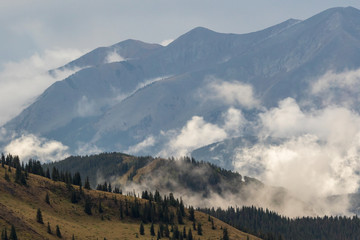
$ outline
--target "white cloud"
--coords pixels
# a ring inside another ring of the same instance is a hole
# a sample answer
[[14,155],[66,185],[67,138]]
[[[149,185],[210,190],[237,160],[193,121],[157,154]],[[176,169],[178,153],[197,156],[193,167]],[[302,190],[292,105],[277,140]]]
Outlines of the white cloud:
[[189,154],[193,150],[199,147],[218,141],[225,139],[228,136],[225,130],[214,124],[208,123],[201,117],[197,116],[193,116],[187,123],[174,138],[171,139],[167,146],[165,146],[164,150],[157,155],[165,156],[184,156]]
[[224,125],[223,127],[228,133],[232,133],[229,135],[239,135],[242,131],[247,121],[243,115],[241,111],[241,110],[232,107],[230,108],[229,108],[227,112],[223,114],[224,121]]
[[174,41],[174,39],[168,39],[164,40],[159,44],[163,46],[167,46],[168,45]]
[[360,130],[360,116],[356,113],[349,109],[342,107],[331,106],[323,109],[316,110],[312,110],[308,112],[302,111],[294,99],[288,98],[279,102],[279,107],[271,109],[268,111],[260,115],[262,126],[262,130],[261,134],[268,136],[288,138],[286,137],[300,136],[306,134],[312,134],[320,138],[320,140],[327,141],[333,144],[339,144],[343,145],[351,142]]
[[244,107],[249,109],[259,107],[260,102],[255,98],[252,86],[248,84],[243,83],[236,81],[229,82],[225,81],[219,79],[209,78],[209,82],[204,90],[200,94],[203,99],[208,100],[212,100],[221,101],[228,105],[235,106],[239,106]]
[[259,137],[274,137],[282,139],[281,144],[273,144],[260,142],[250,147],[239,148],[233,162],[234,168],[241,173],[259,178],[269,185],[281,186],[287,188],[296,197],[312,205],[314,211],[318,214],[348,214],[348,202],[344,200],[340,205],[328,205],[324,198],[332,195],[354,193],[359,189],[360,153],[360,115],[350,109],[338,106],[331,106],[320,109],[303,110],[294,99],[288,98],[279,102],[278,106],[260,114]]
[[149,136],[144,140],[136,145],[130,146],[126,152],[130,154],[138,154],[138,153],[143,151],[149,148],[150,147],[154,146],[156,142],[155,138],[153,136]]
[[116,52],[116,50],[113,51],[108,53],[108,54],[105,60],[105,63],[109,63],[116,62],[124,61],[124,58]]
[[77,50],[67,49],[62,50],[48,50],[41,54],[35,54],[28,59],[17,62],[8,62],[0,73],[0,87],[1,91],[0,98],[0,112],[2,113],[0,117],[0,125],[3,124],[19,113],[26,107],[40,94],[55,81],[60,80],[71,74],[77,70],[71,71],[66,70],[64,71],[55,71],[55,74],[49,75],[48,70],[58,67],[80,56],[81,52]]
[[312,84],[310,88],[312,96],[318,99],[323,106],[332,105],[344,106],[350,108],[359,109],[360,97],[360,69],[356,69],[358,70],[346,71],[339,73],[335,73],[330,71],[325,74]]
[[13,140],[4,148],[5,152],[17,155],[24,161],[26,161],[30,158],[34,158],[42,162],[48,162],[52,161],[61,160],[68,156],[68,147],[64,145],[60,142],[53,140],[49,140],[45,138],[36,136],[32,134],[24,135],[20,137]]

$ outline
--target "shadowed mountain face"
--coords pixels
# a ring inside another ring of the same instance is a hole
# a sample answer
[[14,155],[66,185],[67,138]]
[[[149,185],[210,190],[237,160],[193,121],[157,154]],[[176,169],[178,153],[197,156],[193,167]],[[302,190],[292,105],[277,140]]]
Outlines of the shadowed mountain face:
[[[70,147],[71,153],[76,153],[85,143],[104,151],[128,151],[138,154],[159,154],[175,131],[181,131],[194,116],[199,116],[209,124],[224,125],[224,112],[233,107],[242,110],[245,118],[249,120],[262,109],[276,106],[279,100],[289,97],[306,102],[312,81],[329,71],[339,72],[356,69],[360,67],[360,16],[360,11],[351,7],[329,9],[309,19],[302,21],[292,19],[261,31],[247,34],[222,34],[203,28],[196,28],[181,36],[166,47],[133,40],[128,40],[106,48],[98,48],[61,68],[83,69],[73,75],[52,85],[30,106],[3,127],[10,131],[31,133],[59,141]],[[221,138],[209,138],[205,145],[230,137],[224,133]],[[237,90],[241,91],[240,96],[232,97]]]

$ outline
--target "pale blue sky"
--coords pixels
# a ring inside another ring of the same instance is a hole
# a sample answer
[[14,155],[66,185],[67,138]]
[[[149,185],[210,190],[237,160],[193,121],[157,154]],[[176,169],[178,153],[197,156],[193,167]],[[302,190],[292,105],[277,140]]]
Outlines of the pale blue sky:
[[105,0],[101,1],[83,0],[65,0],[59,1],[37,0],[2,0],[0,4],[0,65],[10,60],[15,61],[28,57],[36,52],[41,53],[46,49],[61,49],[65,48],[78,49],[83,51],[90,50],[99,46],[106,46],[130,38],[159,43],[167,39],[173,39],[197,26],[202,26],[221,32],[245,33],[262,29],[286,20],[290,18],[305,19],[328,8],[338,6],[352,6],[360,9],[360,1],[318,0],[227,0],[223,1],[217,0]]

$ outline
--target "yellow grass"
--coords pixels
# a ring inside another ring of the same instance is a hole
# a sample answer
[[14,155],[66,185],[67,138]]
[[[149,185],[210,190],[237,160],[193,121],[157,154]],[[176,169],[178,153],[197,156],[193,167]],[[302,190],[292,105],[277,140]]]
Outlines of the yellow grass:
[[[83,191],[93,199],[93,203],[97,204],[99,199],[102,199],[104,212],[103,214],[98,213],[96,205],[92,210],[93,215],[89,216],[84,211],[84,205],[83,201],[76,204],[71,204],[69,194],[64,183],[54,181],[35,175],[29,174],[28,187],[21,186],[14,182],[15,168],[9,173],[11,180],[10,182],[5,181],[4,176],[6,170],[0,167],[0,230],[2,230],[5,226],[10,234],[11,223],[15,226],[19,239],[58,239],[55,234],[56,225],[59,225],[63,239],[71,239],[74,233],[75,239],[134,239],[157,239],[150,235],[150,224],[145,224],[145,236],[139,235],[139,230],[140,220],[136,220],[126,217],[120,221],[118,207],[112,199],[116,197],[117,201],[128,199],[128,201],[134,201],[133,197],[126,196],[118,194],[101,192],[95,190]],[[199,212],[195,212],[196,220],[202,224],[203,232],[202,236],[197,235],[197,231],[192,230],[194,239],[209,240],[221,239],[222,233],[222,228],[227,228],[230,235],[230,239],[248,239],[259,239],[237,230],[217,219],[213,218],[216,229],[212,230],[211,225],[206,214]],[[38,208],[41,208],[44,224],[36,223],[36,213]],[[184,226],[189,229],[193,223],[184,218],[185,225],[179,225],[179,230],[182,231]],[[50,197],[50,206],[45,201],[46,192]],[[47,232],[47,225],[49,221],[53,235]],[[155,223],[155,232],[157,232],[159,225]],[[143,203],[147,200],[138,199]]]

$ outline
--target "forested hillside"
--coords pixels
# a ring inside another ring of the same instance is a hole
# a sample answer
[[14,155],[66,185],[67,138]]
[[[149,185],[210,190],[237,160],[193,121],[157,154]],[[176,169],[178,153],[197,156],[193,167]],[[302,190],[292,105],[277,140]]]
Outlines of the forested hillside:
[[158,192],[144,192],[140,195],[135,193],[126,195],[115,193],[108,188],[104,191],[91,190],[87,180],[83,181],[77,181],[83,179],[79,173],[72,174],[68,172],[62,173],[56,170],[52,174],[42,168],[39,162],[31,161],[26,164],[21,164],[17,156],[6,155],[2,157],[0,171],[0,229],[3,239],[134,239],[217,239],[227,237],[231,239],[258,239],[250,235],[245,234],[214,218],[209,221],[209,216],[197,211],[193,208],[185,205],[181,199],[177,199],[172,195],[162,195]]
[[256,235],[266,240],[279,239],[299,240],[308,239],[320,240],[325,239],[330,240],[349,239],[359,239],[360,233],[360,219],[356,216],[351,217],[341,216],[307,217],[298,218],[292,219],[278,214],[267,209],[258,208],[251,206],[253,207],[229,207],[228,209],[224,210],[220,208],[216,209],[197,209],[201,211],[224,221],[240,230]]

